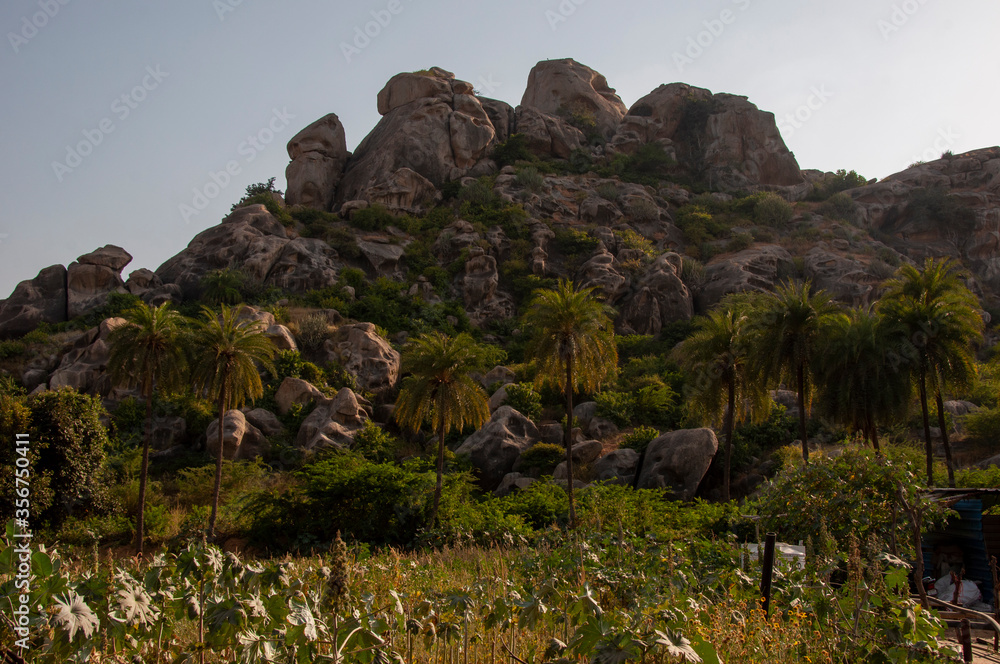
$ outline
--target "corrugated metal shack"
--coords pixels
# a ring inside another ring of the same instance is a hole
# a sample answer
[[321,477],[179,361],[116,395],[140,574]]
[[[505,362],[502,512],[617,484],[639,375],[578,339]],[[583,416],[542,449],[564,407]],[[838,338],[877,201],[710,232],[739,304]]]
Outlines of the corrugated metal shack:
[[962,566],[965,570],[965,578],[977,581],[985,603],[994,604],[993,583],[989,557],[994,556],[1000,561],[1000,516],[983,514],[993,507],[1000,504],[1000,489],[957,489],[935,488],[928,491],[935,498],[947,502],[958,515],[949,519],[944,529],[923,534],[922,541],[925,574],[937,578],[944,575],[942,569],[952,568],[958,571]]

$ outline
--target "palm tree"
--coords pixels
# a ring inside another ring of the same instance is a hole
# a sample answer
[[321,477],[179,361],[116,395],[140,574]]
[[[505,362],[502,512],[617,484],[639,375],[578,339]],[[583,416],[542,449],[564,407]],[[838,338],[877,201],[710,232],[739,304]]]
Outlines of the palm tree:
[[696,320],[697,331],[681,343],[673,353],[691,380],[691,403],[708,419],[716,423],[723,419],[726,444],[724,478],[724,498],[729,501],[734,420],[739,413],[744,420],[747,416],[758,418],[767,414],[770,410],[771,400],[765,384],[748,370],[750,354],[749,337],[749,318],[736,300],[729,300],[720,310],[712,311],[705,317]]
[[820,408],[835,420],[862,432],[863,437],[871,442],[877,454],[881,454],[878,436],[878,423],[904,417],[910,400],[911,379],[907,367],[901,365],[898,350],[906,334],[895,321],[879,315],[870,310],[853,310],[846,316],[838,316],[833,320],[828,334],[821,345],[816,362],[816,369]]
[[154,392],[180,384],[186,371],[186,357],[182,341],[181,329],[184,318],[165,303],[157,307],[140,304],[124,313],[125,323],[113,330],[108,337],[109,351],[108,370],[116,384],[139,387],[140,393],[145,400],[146,414],[139,491],[135,546],[138,554],[143,554],[144,518],[152,424],[152,409]]
[[804,462],[808,463],[807,422],[806,406],[809,401],[808,393],[811,376],[811,365],[819,344],[830,323],[841,310],[828,294],[821,291],[811,295],[811,284],[807,282],[797,285],[789,282],[755,300],[760,305],[751,313],[752,325],[755,329],[754,352],[763,379],[770,382],[783,380],[797,385],[800,435]]
[[596,299],[591,288],[576,290],[568,280],[561,280],[554,289],[535,291],[522,320],[529,336],[526,352],[537,361],[536,387],[549,382],[565,392],[566,403],[565,442],[568,483],[570,529],[575,528],[574,484],[572,451],[573,395],[575,387],[588,393],[597,390],[605,380],[613,377],[617,368],[617,351],[614,338],[613,323],[614,310]]
[[258,321],[239,318],[240,308],[232,308],[222,305],[221,313],[217,314],[206,306],[202,308],[204,319],[195,333],[192,344],[195,352],[193,361],[195,386],[218,404],[219,431],[215,481],[208,536],[213,538],[220,496],[224,450],[224,416],[228,410],[241,407],[248,399],[254,400],[262,396],[263,389],[257,364],[274,374],[272,361],[276,348],[264,332],[263,324]]
[[432,520],[437,523],[443,482],[445,437],[450,430],[462,431],[468,424],[477,428],[490,418],[488,399],[484,390],[471,376],[472,372],[483,369],[488,358],[488,350],[478,344],[467,334],[463,333],[453,338],[439,332],[430,332],[408,342],[402,354],[401,370],[410,374],[404,381],[396,403],[394,418],[401,425],[416,431],[428,420],[438,436],[437,473]]
[[883,312],[904,327],[908,337],[907,350],[916,375],[924,430],[928,485],[933,487],[933,450],[931,441],[928,406],[928,388],[932,391],[936,400],[938,421],[944,446],[950,486],[954,487],[954,467],[943,407],[942,389],[946,383],[959,387],[970,384],[976,373],[973,345],[981,339],[984,326],[976,296],[962,283],[958,264],[950,259],[936,261],[928,257],[921,271],[910,265],[903,265],[886,285],[887,290],[881,302]]

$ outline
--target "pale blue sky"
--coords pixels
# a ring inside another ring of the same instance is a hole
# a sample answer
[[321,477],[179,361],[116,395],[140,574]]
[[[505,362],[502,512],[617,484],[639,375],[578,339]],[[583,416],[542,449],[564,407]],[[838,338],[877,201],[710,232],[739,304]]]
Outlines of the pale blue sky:
[[[884,177],[944,148],[958,152],[1000,144],[996,115],[1000,102],[999,2],[992,0],[844,0],[823,3],[798,0],[718,0],[704,1],[512,0],[484,4],[451,0],[368,0],[349,2],[241,0],[102,0],[5,0],[0,9],[0,182],[0,298],[45,266],[68,262],[106,243],[121,245],[136,258],[125,270],[152,268],[185,247],[196,233],[218,222],[249,184],[275,176],[284,189],[285,144],[298,130],[330,111],[340,115],[352,149],[377,122],[375,95],[392,74],[440,65],[485,93],[517,105],[530,69],[540,59],[571,57],[602,72],[628,106],[662,83],[681,81],[720,92],[740,94],[781,118],[797,112],[806,121],[782,122],[785,140],[803,168],[855,169],[867,177]],[[195,188],[214,194],[211,176],[233,160],[240,171],[203,212],[185,221],[179,207],[193,202]],[[367,26],[377,36],[347,60],[343,45],[378,17],[386,24]],[[79,162],[66,149],[100,140]],[[689,62],[678,63],[692,41],[703,42]],[[269,145],[247,141],[264,130],[275,133]]]

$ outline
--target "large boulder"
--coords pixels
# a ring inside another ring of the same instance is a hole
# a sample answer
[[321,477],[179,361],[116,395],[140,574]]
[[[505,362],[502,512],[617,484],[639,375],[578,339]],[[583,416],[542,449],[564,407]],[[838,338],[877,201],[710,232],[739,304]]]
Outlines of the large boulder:
[[714,432],[707,428],[689,430],[681,430],[663,434],[649,443],[637,483],[637,488],[666,489],[680,500],[692,500],[702,480],[707,472],[718,449],[718,441]]
[[565,120],[542,112],[534,108],[520,106],[516,108],[517,131],[525,137],[526,147],[533,153],[543,158],[552,157],[568,159],[574,151],[586,144],[586,138],[582,131],[572,126]]
[[804,258],[805,275],[815,289],[824,291],[839,300],[853,307],[862,307],[867,306],[874,288],[879,280],[869,274],[861,263],[848,256],[842,255],[834,251],[824,242],[820,242],[807,252]]
[[296,444],[300,449],[310,451],[332,446],[347,449],[353,445],[356,432],[362,428],[369,416],[365,407],[366,403],[351,390],[345,387],[340,390],[334,398],[323,400],[302,424],[297,435]]
[[553,116],[574,119],[577,125],[589,125],[606,139],[613,135],[627,110],[625,105],[603,75],[586,66],[570,59],[540,61],[531,70],[521,102],[521,107],[534,109]]
[[436,67],[423,72],[398,74],[392,78],[378,95],[378,109],[383,118],[359,145],[348,163],[336,197],[340,202],[360,199],[371,200],[372,191],[377,192],[402,169],[407,169],[435,186],[469,174],[486,174],[493,168],[488,158],[489,150],[496,140],[496,133],[489,115],[474,92],[471,84],[456,79],[452,73]]
[[761,111],[744,97],[730,94],[713,94],[708,90],[680,83],[662,85],[632,105],[611,142],[616,149],[632,153],[644,144],[657,143],[670,148],[680,164],[695,174],[706,178],[713,188],[737,190],[760,185],[791,186],[804,184],[804,179],[794,156],[785,146],[772,113]]
[[743,292],[769,292],[784,278],[794,273],[796,268],[791,255],[783,248],[777,245],[758,245],[729,256],[715,258],[706,265],[705,280],[696,297],[699,310],[708,310],[728,294]]
[[342,266],[335,249],[319,239],[298,238],[290,239],[284,227],[263,205],[248,205],[236,209],[218,225],[199,233],[184,250],[168,260],[155,271],[162,284],[177,284],[186,299],[195,299],[202,294],[202,279],[212,271],[239,266],[249,278],[267,285],[294,291],[323,288],[336,283],[336,274]]
[[325,399],[323,393],[309,382],[295,377],[286,377],[275,394],[275,398],[280,414],[287,414],[294,404],[306,404]]
[[330,360],[338,362],[342,368],[355,377],[358,387],[364,390],[376,393],[385,392],[394,388],[399,378],[400,354],[392,348],[387,340],[379,336],[374,325],[370,323],[359,323],[339,327],[325,343],[325,351]]
[[470,436],[455,452],[468,455],[472,464],[479,472],[480,482],[484,489],[492,491],[498,486],[505,475],[511,472],[520,454],[539,440],[538,428],[526,417],[509,406],[501,406],[493,414],[488,422],[479,430]]
[[[223,458],[233,460],[250,460],[267,453],[270,447],[268,440],[264,434],[249,422],[240,410],[229,410],[223,417],[222,439],[223,443]],[[215,418],[209,425],[206,431],[206,447],[209,454],[212,458],[217,457],[219,449],[219,421]]]
[[618,321],[619,326],[625,333],[658,335],[663,327],[672,322],[690,319],[693,315],[693,297],[681,278],[682,268],[682,259],[677,253],[667,253],[657,258],[648,269],[637,285],[637,291],[623,303]]
[[67,317],[73,318],[90,312],[106,304],[109,294],[114,292],[126,293],[125,284],[121,276],[122,269],[133,259],[124,249],[113,245],[107,245],[91,253],[81,256],[67,268]]
[[110,318],[102,322],[98,327],[92,328],[78,338],[73,345],[62,357],[58,366],[49,379],[49,388],[55,390],[65,387],[71,387],[78,391],[106,397],[111,393],[114,386],[106,370],[110,354],[110,347],[108,343],[108,337],[113,330],[127,322],[121,318]]
[[628,284],[628,279],[618,271],[615,258],[603,245],[600,250],[587,261],[583,265],[576,274],[575,281],[581,288],[594,288],[606,302],[613,305],[626,291]]
[[287,150],[291,161],[286,169],[287,189],[285,195],[288,205],[301,205],[329,212],[333,204],[336,188],[350,154],[347,149],[344,128],[336,115],[331,113],[318,120],[301,131],[288,142]]
[[67,320],[67,296],[66,291],[67,269],[61,265],[54,265],[41,270],[35,278],[20,282],[8,299],[0,302],[0,337],[21,336],[33,330],[42,322],[51,323],[63,322]]
[[604,482],[631,486],[633,484],[639,461],[639,454],[634,450],[626,448],[621,448],[608,453],[593,463],[592,472],[594,481]]

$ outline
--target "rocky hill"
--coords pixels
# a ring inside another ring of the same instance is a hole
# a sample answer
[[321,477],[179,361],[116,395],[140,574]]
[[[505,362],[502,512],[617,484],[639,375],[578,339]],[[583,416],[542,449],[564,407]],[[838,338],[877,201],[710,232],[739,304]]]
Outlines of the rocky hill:
[[[132,256],[117,246],[102,247],[67,266],[54,265],[20,284],[0,306],[0,338],[17,339],[44,324],[61,343],[2,366],[30,390],[69,386],[114,397],[102,370],[107,352],[104,342],[115,303],[130,295],[155,304],[170,301],[189,310],[221,289],[252,305],[282,348],[302,348],[311,359],[344,368],[375,404],[344,394],[324,405],[298,435],[305,449],[346,438],[394,387],[399,374],[397,346],[411,334],[429,329],[477,330],[518,360],[517,316],[531,291],[563,277],[594,288],[617,310],[617,332],[670,340],[670,331],[733,292],[769,289],[783,279],[806,279],[851,305],[869,304],[898,265],[928,256],[955,256],[970,270],[969,282],[990,311],[1000,296],[1000,148],[989,148],[915,165],[880,182],[868,182],[853,172],[802,171],[782,140],[773,116],[742,97],[675,83],[660,86],[628,108],[601,74],[571,59],[540,62],[531,72],[519,107],[481,96],[470,84],[439,68],[395,75],[377,95],[380,121],[352,153],[347,150],[343,125],[332,112],[291,138],[284,196],[265,185],[253,189],[221,223],[198,234],[185,249],[155,270],[141,269],[122,275]],[[303,342],[305,317],[320,315],[337,330],[313,349]],[[312,398],[306,385],[297,385],[292,401]]]

